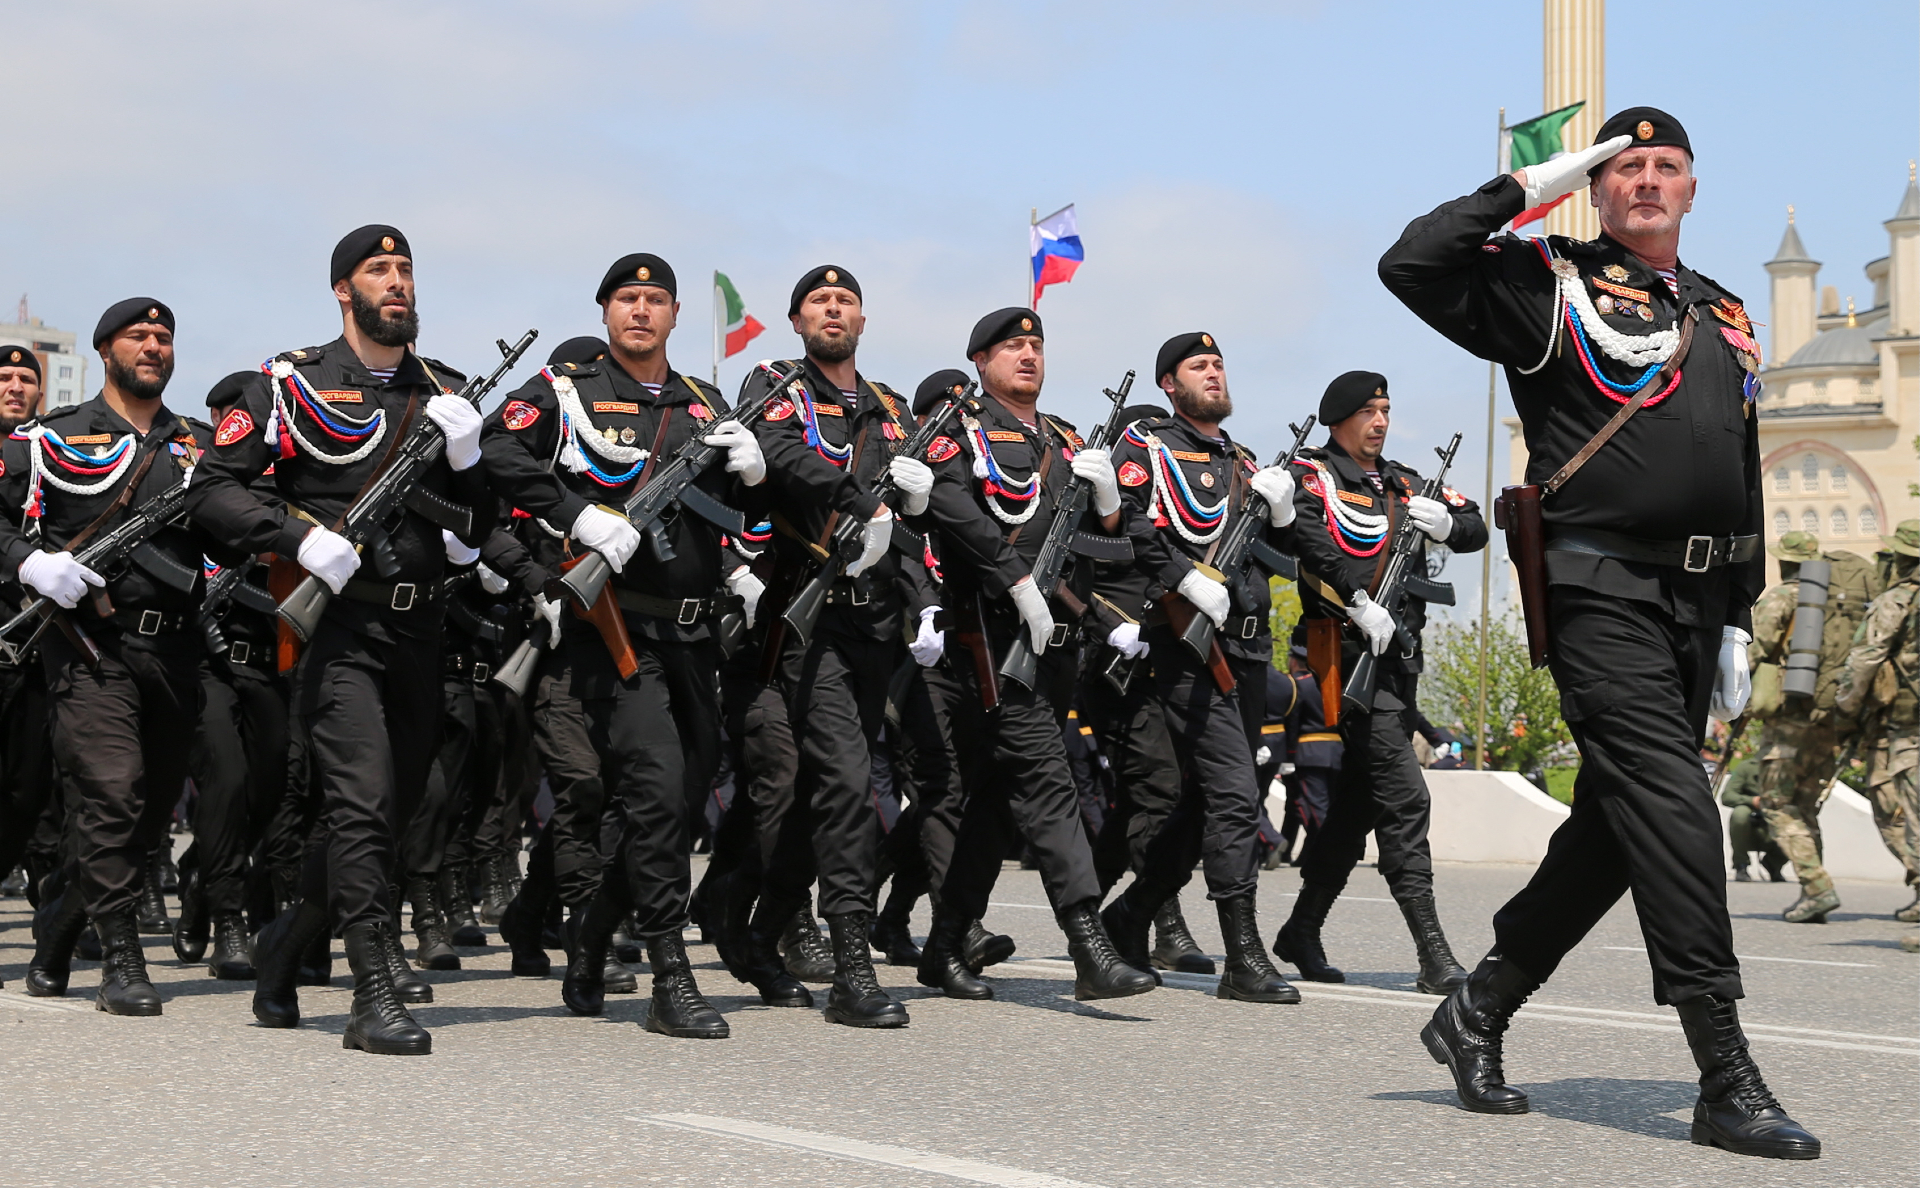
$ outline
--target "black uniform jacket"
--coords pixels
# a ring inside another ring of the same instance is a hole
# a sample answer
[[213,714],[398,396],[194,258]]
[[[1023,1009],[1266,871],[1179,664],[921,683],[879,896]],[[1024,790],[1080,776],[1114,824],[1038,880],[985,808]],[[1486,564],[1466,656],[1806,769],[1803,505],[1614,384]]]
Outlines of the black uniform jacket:
[[1271,669],[1268,681],[1267,720],[1284,724],[1284,749],[1276,748],[1276,752],[1287,762],[1303,767],[1339,768],[1342,760],[1343,746],[1341,735],[1326,725],[1322,698],[1316,678],[1310,673],[1294,674]]
[[[1657,541],[1683,541],[1694,535],[1749,535],[1761,532],[1763,506],[1755,400],[1758,351],[1738,299],[1710,279],[1679,264],[1677,301],[1660,276],[1614,240],[1488,238],[1525,206],[1522,186],[1504,175],[1412,222],[1379,264],[1382,281],[1419,317],[1473,354],[1504,365],[1529,452],[1526,480],[1539,484],[1557,472],[1621,407],[1589,376],[1589,367],[1616,383],[1630,383],[1641,374],[1585,341],[1573,342],[1565,314],[1554,324],[1556,281],[1548,255],[1571,262],[1596,305],[1626,303],[1600,320],[1625,335],[1640,336],[1673,326],[1684,310],[1694,310],[1699,321],[1675,391],[1643,407],[1543,508],[1547,524],[1594,528]],[[1764,557],[1694,575],[1676,567],[1638,565],[1592,555],[1549,550],[1549,580],[1662,606],[1683,625],[1750,625],[1750,608],[1764,586]]]
[[[656,396],[609,357],[592,362],[548,367],[524,384],[488,417],[482,443],[489,479],[516,512],[543,520],[548,529],[564,533],[588,505],[601,504],[616,510],[691,437],[728,413],[728,406],[714,387],[671,370]],[[678,508],[668,513],[667,534],[676,556],[662,564],[644,541],[614,581],[614,587],[665,600],[712,599],[720,579],[720,527]],[[709,638],[708,617],[686,625],[673,616],[647,615],[628,609],[629,628],[653,639],[685,641]],[[695,482],[714,499],[738,508],[751,496],[726,469],[722,453]],[[581,439],[577,458],[567,452],[560,395],[570,384],[585,422],[571,427]],[[650,451],[660,442],[656,460],[619,461],[596,452],[584,439],[590,435],[631,452]],[[528,531],[534,558],[557,567],[558,555],[530,534],[553,537],[536,524]],[[572,469],[582,461],[590,468]]]
[[[129,502],[136,507],[193,477],[204,478],[204,468],[196,465],[212,441],[211,428],[203,422],[179,416],[162,405],[148,433],[142,436],[100,396],[56,411],[16,428],[0,450],[0,566],[10,578],[30,553],[43,547],[60,551],[113,503],[148,454],[156,455]],[[197,589],[182,590],[155,578],[137,562],[103,574],[109,599],[125,623],[125,612],[151,609],[166,612],[192,612],[198,609]],[[156,551],[187,574],[201,573],[202,539],[185,525],[164,528],[149,539]],[[107,458],[125,442],[133,456],[118,480],[92,495],[62,490],[53,480],[90,487],[107,476],[86,471],[94,457]],[[46,477],[40,484],[40,517],[24,515],[31,484],[32,451],[39,451]],[[124,508],[102,524],[93,538],[127,520]],[[98,616],[90,599],[83,599],[75,612],[90,621]],[[47,441],[30,440],[36,426],[43,427]]]
[[[343,339],[282,354],[305,384],[276,379],[264,371],[222,418],[189,492],[189,513],[195,523],[227,548],[250,554],[274,553],[290,561],[315,523],[331,529],[379,471],[412,402],[414,415],[407,434],[425,417],[425,405],[434,395],[456,391],[466,377],[440,362],[408,352],[389,381],[375,378]],[[388,531],[399,572],[382,576],[367,562],[353,575],[358,581],[411,584],[424,589],[441,580],[446,561],[440,527],[408,509]],[[456,473],[442,456],[423,476],[422,487],[446,500],[473,509],[474,541],[483,540],[491,527],[493,507],[481,465]],[[368,637],[384,638],[387,628],[414,637],[438,634],[438,614],[396,610],[336,597],[326,612]],[[376,446],[356,461],[338,464],[317,460],[273,414],[276,388],[299,436],[330,457],[357,452],[351,432],[384,412],[385,429]],[[263,496],[254,484],[269,472],[278,501]]]

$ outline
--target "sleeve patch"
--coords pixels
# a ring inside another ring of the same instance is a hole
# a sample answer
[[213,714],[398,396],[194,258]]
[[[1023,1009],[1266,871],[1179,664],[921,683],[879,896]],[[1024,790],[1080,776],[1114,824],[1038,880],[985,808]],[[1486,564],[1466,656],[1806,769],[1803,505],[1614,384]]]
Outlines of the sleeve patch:
[[1117,473],[1118,480],[1123,485],[1130,487],[1137,487],[1147,482],[1150,476],[1147,471],[1136,462],[1129,460],[1121,465]]
[[958,443],[952,438],[945,436],[937,436],[927,450],[927,461],[935,463],[943,462],[956,456],[961,451]]
[[254,423],[248,412],[243,408],[236,407],[229,411],[220,424],[215,434],[214,441],[216,446],[229,446],[243,439],[253,431]]
[[519,431],[532,425],[539,419],[541,412],[537,407],[524,401],[515,400],[508,403],[502,411],[502,423],[510,430]]
[[792,401],[785,397],[780,397],[769,403],[766,407],[763,414],[764,420],[771,422],[783,421],[794,416],[796,411]]
[[1443,487],[1441,491],[1442,496],[1446,503],[1455,508],[1464,508],[1468,502],[1467,498],[1451,487]]

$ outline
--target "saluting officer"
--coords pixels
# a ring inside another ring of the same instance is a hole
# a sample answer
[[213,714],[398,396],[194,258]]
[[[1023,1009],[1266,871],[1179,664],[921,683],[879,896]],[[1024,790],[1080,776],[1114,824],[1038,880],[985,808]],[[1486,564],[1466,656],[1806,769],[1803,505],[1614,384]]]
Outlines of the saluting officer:
[[[1528,886],[1495,915],[1495,948],[1437,1013],[1425,1036],[1431,1052],[1451,1065],[1463,1102],[1489,1112],[1523,1112],[1525,1095],[1500,1083],[1499,1040],[1512,1013],[1630,887],[1648,949],[1656,1000],[1676,1005],[1702,1077],[1691,1137],[1744,1154],[1817,1158],[1820,1143],[1783,1113],[1748,1054],[1735,1005],[1743,993],[1726,910],[1722,825],[1697,753],[1709,714],[1730,720],[1745,708],[1752,605],[1763,589],[1761,468],[1755,412],[1760,354],[1740,299],[1678,260],[1680,225],[1697,192],[1690,141],[1677,119],[1652,107],[1633,107],[1606,120],[1593,147],[1495,179],[1415,220],[1380,261],[1381,280],[1419,317],[1473,354],[1504,364],[1529,451],[1527,479],[1544,490],[1546,608],[1552,667],[1582,760],[1573,807]],[[1603,234],[1593,242],[1497,235],[1517,213],[1589,186]]]

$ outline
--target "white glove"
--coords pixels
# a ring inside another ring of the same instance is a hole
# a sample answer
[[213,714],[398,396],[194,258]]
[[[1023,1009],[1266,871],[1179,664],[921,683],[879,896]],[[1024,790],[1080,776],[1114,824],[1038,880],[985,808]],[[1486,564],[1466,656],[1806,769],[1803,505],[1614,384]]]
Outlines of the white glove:
[[1091,484],[1093,489],[1092,502],[1095,513],[1103,518],[1118,511],[1120,504],[1117,476],[1108,451],[1104,449],[1082,449],[1075,454],[1070,464],[1073,474]]
[[18,567],[18,579],[64,608],[73,608],[86,593],[86,586],[103,587],[104,579],[74,558],[70,552],[49,553],[37,551],[30,554]]
[[571,536],[586,547],[600,553],[607,561],[613,571],[619,573],[640,546],[641,534],[625,518],[590,504],[578,516],[569,530]]
[[1740,716],[1748,702],[1752,691],[1747,646],[1753,639],[1746,631],[1725,625],[1710,706],[1710,715],[1721,722],[1729,722]]
[[1372,600],[1366,590],[1356,590],[1352,597],[1352,605],[1345,610],[1353,623],[1358,626],[1366,638],[1371,652],[1375,655],[1383,655],[1392,640],[1394,631],[1392,618],[1384,608]]
[[1527,208],[1531,209],[1587,187],[1590,183],[1588,170],[1617,154],[1633,142],[1630,135],[1622,135],[1576,153],[1569,153],[1540,164],[1529,166],[1521,171]]
[[1123,657],[1130,660],[1148,654],[1151,646],[1140,638],[1140,626],[1137,622],[1123,621],[1110,632],[1106,643],[1120,651]]
[[449,562],[456,566],[464,566],[475,563],[480,555],[480,550],[468,546],[449,530],[442,528],[441,533],[445,554]]
[[753,573],[750,567],[741,564],[726,578],[726,585],[730,593],[743,599],[746,623],[749,630],[754,626],[758,603],[765,589],[765,583]]
[[934,627],[934,618],[941,608],[937,606],[931,606],[921,610],[918,630],[915,639],[909,643],[909,650],[914,660],[922,667],[931,667],[939,661],[944,651],[944,632]]
[[1055,627],[1046,596],[1039,591],[1029,574],[1012,586],[1010,592],[1019,616],[1028,629],[1032,650],[1037,654],[1044,652]]
[[561,626],[560,622],[561,606],[560,602],[547,599],[543,594],[535,594],[533,598],[533,607],[536,617],[546,622],[548,629],[548,647],[553,648],[559,646],[561,635]]
[[1283,761],[1279,767],[1279,774],[1283,776],[1292,775],[1296,773],[1298,766],[1292,763]]
[[1272,756],[1270,747],[1263,745],[1255,751],[1253,758],[1256,767],[1263,766],[1271,761]]
[[477,464],[482,456],[479,442],[482,426],[482,417],[476,408],[463,398],[443,393],[430,399],[425,410],[427,417],[440,427],[446,439],[446,457],[453,471],[463,471]]
[[883,504],[881,508],[864,526],[864,536],[861,555],[846,570],[848,577],[854,577],[876,564],[884,555],[890,541],[893,523],[892,510]]
[[726,449],[728,453],[727,471],[739,474],[744,485],[755,486],[764,481],[767,471],[764,455],[753,433],[736,420],[724,420],[715,425],[705,438],[708,444]]
[[477,564],[476,571],[482,588],[488,593],[496,595],[507,593],[510,584],[506,578],[490,568],[482,562]]
[[893,458],[889,464],[889,474],[903,496],[903,514],[910,517],[921,515],[927,506],[934,478],[931,468],[917,459],[901,455]]
[[1410,497],[1407,507],[1408,515],[1424,533],[1437,543],[1444,543],[1450,535],[1453,527],[1452,516],[1446,505],[1439,501],[1422,496],[1417,495]]
[[1283,527],[1293,522],[1295,517],[1294,496],[1294,480],[1287,467],[1275,465],[1260,470],[1253,475],[1250,481],[1250,487],[1267,501],[1270,524],[1274,527]]
[[345,538],[325,528],[316,526],[307,533],[297,550],[297,560],[302,567],[325,583],[337,595],[360,566],[361,560],[356,550]]
[[1196,569],[1190,569],[1178,584],[1177,591],[1198,610],[1212,620],[1216,628],[1222,627],[1230,609],[1230,595],[1224,584],[1209,577]]

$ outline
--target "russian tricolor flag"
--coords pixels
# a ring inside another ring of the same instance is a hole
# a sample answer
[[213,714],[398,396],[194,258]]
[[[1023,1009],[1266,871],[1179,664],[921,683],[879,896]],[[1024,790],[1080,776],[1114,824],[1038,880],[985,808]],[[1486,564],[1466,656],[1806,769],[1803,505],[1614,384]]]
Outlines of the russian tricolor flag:
[[1078,232],[1074,205],[1070,205],[1032,224],[1030,230],[1033,291],[1032,300],[1036,309],[1045,285],[1069,282],[1083,260],[1083,250]]

